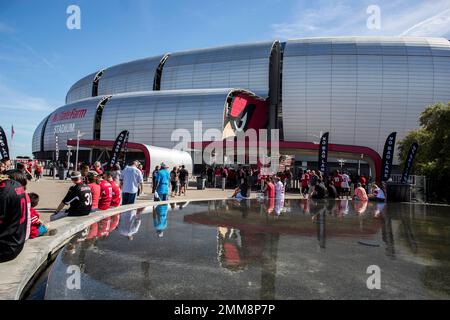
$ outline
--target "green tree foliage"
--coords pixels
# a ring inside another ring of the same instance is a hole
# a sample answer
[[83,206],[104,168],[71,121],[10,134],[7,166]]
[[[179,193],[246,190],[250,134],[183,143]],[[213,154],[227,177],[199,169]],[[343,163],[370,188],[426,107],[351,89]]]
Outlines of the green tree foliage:
[[413,141],[417,141],[419,146],[414,165],[411,172],[414,174],[425,175],[431,182],[432,191],[437,201],[443,201],[450,202],[450,101],[447,105],[440,103],[429,106],[423,111],[420,117],[420,122],[421,128],[408,133],[403,140],[399,142],[399,160],[404,163],[411,145]]

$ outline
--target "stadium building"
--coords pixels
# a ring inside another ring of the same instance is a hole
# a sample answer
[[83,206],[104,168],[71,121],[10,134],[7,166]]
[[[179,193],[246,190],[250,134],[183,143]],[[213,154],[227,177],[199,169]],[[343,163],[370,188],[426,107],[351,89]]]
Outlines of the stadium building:
[[290,40],[284,42],[274,41],[171,53],[124,63],[97,71],[76,82],[67,93],[66,104],[44,118],[35,131],[33,138],[33,155],[39,159],[54,159],[58,135],[58,150],[63,151],[76,142],[78,130],[84,134],[80,142],[80,160],[94,160],[105,155],[104,151],[111,147],[116,136],[125,129],[130,131],[130,151],[145,161],[147,173],[152,165],[147,149],[157,147],[161,154],[173,147],[172,134],[175,129],[184,128],[192,132],[194,121],[202,121],[203,129],[280,129],[280,154],[295,155],[298,160],[317,159],[318,141],[322,132],[330,132],[329,157],[361,160],[368,164],[373,174],[378,176],[385,138],[395,130],[399,141],[409,131],[417,128],[420,113],[430,104],[450,101],[450,45],[448,40],[439,38],[394,37],[335,37]]

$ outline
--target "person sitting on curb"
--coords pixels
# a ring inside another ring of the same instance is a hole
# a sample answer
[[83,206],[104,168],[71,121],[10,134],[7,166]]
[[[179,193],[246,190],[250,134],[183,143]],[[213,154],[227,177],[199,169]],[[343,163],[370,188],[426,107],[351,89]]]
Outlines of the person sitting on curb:
[[248,193],[249,187],[245,178],[242,183],[236,188],[231,198],[235,198],[239,200],[240,199],[244,199],[248,198]]
[[380,188],[374,183],[372,185],[372,193],[368,195],[368,197],[370,201],[385,202],[386,199],[384,191]]
[[366,191],[362,186],[362,184],[358,182],[357,185],[357,187],[354,192],[354,197],[353,195],[354,200],[361,201],[368,201],[368,197]]
[[31,207],[30,211],[31,215],[31,224],[30,239],[46,235],[51,236],[55,235],[57,231],[56,229],[50,229],[49,225],[44,224],[40,219],[40,214],[36,211],[35,206],[36,208],[39,203],[39,195],[35,193],[29,193],[29,197],[31,202]]
[[120,206],[121,202],[121,191],[119,186],[115,181],[112,176],[112,172],[105,172],[104,175],[104,179],[110,183],[112,192],[111,196],[112,196],[110,204],[110,207],[116,207]]
[[107,175],[105,173],[102,175],[100,175],[96,178],[99,180],[97,180],[100,186],[100,190],[99,209],[102,210],[109,210],[112,199],[112,193],[113,193],[111,184],[110,183],[107,179]]
[[[83,183],[81,173],[77,171],[75,171],[70,174],[71,179],[74,184],[69,188],[68,192],[56,210],[54,214],[50,217],[51,221],[63,218],[67,216],[83,216],[87,215],[91,212],[92,202],[92,195],[91,190],[88,186]],[[66,211],[62,211],[67,204],[69,207]]]
[[97,172],[93,171],[89,171],[87,174],[87,178],[88,184],[86,184],[90,187],[92,196],[92,200],[91,213],[96,212],[98,209],[99,202],[101,190],[100,192],[100,186],[97,182],[97,176],[98,176]]
[[[0,262],[6,262],[14,259],[19,255],[23,248],[26,240],[27,228],[27,214],[26,195],[25,188],[18,182],[10,178],[6,175],[0,175]],[[20,173],[25,181],[26,181],[26,176]]]

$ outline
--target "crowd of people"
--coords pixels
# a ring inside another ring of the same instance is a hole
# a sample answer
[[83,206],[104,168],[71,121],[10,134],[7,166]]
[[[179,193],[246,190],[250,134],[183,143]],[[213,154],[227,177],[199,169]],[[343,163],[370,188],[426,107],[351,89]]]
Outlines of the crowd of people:
[[[51,229],[50,224],[43,223],[36,208],[40,199],[37,193],[27,192],[27,184],[32,178],[32,170],[40,174],[35,174],[36,182],[40,179],[42,172],[38,169],[43,166],[37,161],[26,164],[18,162],[12,170],[12,162],[4,157],[0,162],[0,262],[12,260],[21,252],[26,240],[42,236],[55,234],[57,230]],[[96,162],[91,166],[87,164],[80,164],[80,171],[73,171],[68,174],[72,183],[67,193],[51,216],[50,222],[64,217],[85,216],[101,210],[107,210],[121,205],[134,204],[138,194],[143,194],[143,187],[144,183],[142,165],[139,161],[133,161],[121,171],[120,165],[116,165],[109,171],[104,171],[101,162]],[[168,200],[168,195],[170,176],[166,165],[162,163],[161,168],[155,176],[155,200]],[[184,166],[177,176],[183,181]]]
[[[346,172],[334,171],[330,176],[314,170],[301,170],[296,178],[288,168],[271,176],[263,176],[258,168],[244,167],[231,168],[224,166],[206,167],[202,175],[206,180],[206,185],[211,188],[220,188],[224,190],[228,187],[234,188],[231,198],[242,199],[250,198],[251,189],[260,191],[262,196],[269,199],[284,199],[285,192],[293,187],[293,180],[298,179],[301,198],[306,199],[353,199],[361,202],[372,201],[384,202],[386,198],[384,190],[364,176],[351,176]],[[73,183],[51,217],[52,221],[68,216],[85,216],[99,211],[135,203],[138,196],[144,194],[144,173],[142,164],[138,161],[131,161],[123,170],[118,163],[107,171],[104,165],[97,161],[91,165],[82,163],[77,165],[80,171],[71,171],[68,176]],[[38,161],[18,162],[13,170],[10,159],[1,159],[0,164],[0,262],[14,259],[22,249],[26,240],[55,233],[50,224],[43,223],[36,208],[39,203],[39,194],[27,191],[27,182],[33,178],[37,181],[42,177],[43,165]],[[154,168],[151,176],[153,200],[158,201],[167,201],[169,197],[186,196],[190,174],[184,165],[169,168],[164,162]]]

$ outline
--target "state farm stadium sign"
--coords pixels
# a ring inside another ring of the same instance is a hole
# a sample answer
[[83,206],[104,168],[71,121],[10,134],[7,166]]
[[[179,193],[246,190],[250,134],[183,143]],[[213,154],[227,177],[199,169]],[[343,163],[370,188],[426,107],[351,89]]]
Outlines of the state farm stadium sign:
[[57,113],[54,114],[51,119],[52,122],[55,122],[67,120],[84,118],[87,112],[87,109],[78,109],[74,108],[74,109],[68,111],[64,111]]
[[[81,119],[85,117],[87,113],[87,109],[78,109],[74,108],[74,109],[57,113],[56,113],[52,116],[51,121],[52,123],[69,120],[77,119]],[[75,132],[75,123],[64,123],[62,124],[55,124],[54,129],[54,134],[58,134]]]

